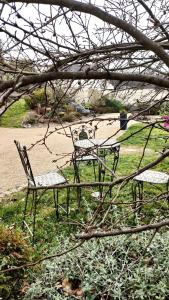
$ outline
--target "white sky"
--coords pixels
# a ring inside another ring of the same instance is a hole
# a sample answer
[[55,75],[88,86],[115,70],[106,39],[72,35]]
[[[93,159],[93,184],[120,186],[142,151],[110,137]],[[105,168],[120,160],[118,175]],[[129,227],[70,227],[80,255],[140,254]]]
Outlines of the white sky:
[[[99,19],[93,16],[82,14],[82,18],[84,22],[89,21],[88,27],[90,36],[92,40],[96,46],[105,45],[109,34],[105,30],[104,35],[100,36],[99,28],[105,28],[110,26]],[[38,5],[34,5],[30,4],[26,5],[17,3],[16,6],[18,11],[22,16],[24,18],[30,22],[32,22],[37,26],[39,22],[39,17],[37,9]],[[56,33],[59,43],[63,44],[63,39],[66,39],[68,45],[73,47],[74,43],[72,39],[67,39],[71,34],[68,27],[65,22],[64,17],[59,17],[56,22],[54,19]],[[10,19],[10,22],[17,22],[18,25],[25,29],[29,31],[30,29],[27,23],[20,19],[16,18],[16,15],[12,9],[12,15],[9,6],[5,5],[5,8],[2,13],[2,17],[6,20]],[[53,17],[57,15],[58,11],[58,6],[52,6],[52,10],[49,5],[39,5],[39,6],[41,13],[40,17],[43,24],[52,16]],[[97,5],[104,10],[105,3],[109,3],[104,0],[84,0],[79,2],[91,3]],[[89,48],[88,39],[88,35],[82,36],[78,41],[82,49]],[[22,40],[24,33],[20,30],[11,26],[5,27],[13,34],[17,33],[15,35]],[[77,35],[81,33],[81,27],[76,23],[70,22],[74,33]],[[54,41],[56,37],[53,37],[53,30],[52,26],[48,26],[49,30],[47,34],[47,38]],[[3,40],[4,48],[9,48],[9,45],[7,46],[5,34],[1,33],[1,39]],[[35,39],[31,39],[30,42],[41,47],[43,46]],[[28,53],[31,57],[34,55],[30,49]],[[67,15],[71,18],[72,14],[71,12]],[[111,36],[110,34],[109,43],[112,42]],[[116,37],[116,41],[120,40],[120,38]],[[117,4],[118,0],[113,1]],[[17,47],[15,51],[18,51]],[[8,4],[11,6],[13,4]],[[55,52],[55,47],[53,49]],[[75,21],[75,17],[73,20]]]

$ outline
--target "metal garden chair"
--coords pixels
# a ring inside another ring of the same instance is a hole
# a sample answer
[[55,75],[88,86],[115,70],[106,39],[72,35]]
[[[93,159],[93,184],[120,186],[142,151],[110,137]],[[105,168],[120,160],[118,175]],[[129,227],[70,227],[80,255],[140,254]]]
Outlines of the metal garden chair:
[[[113,181],[115,177],[115,173],[116,171],[119,158],[120,145],[118,144],[113,150],[109,149],[103,149],[104,153],[100,156],[101,160],[99,161],[98,176],[99,182],[103,182],[108,179],[108,181],[113,182]],[[101,187],[99,192],[96,192],[97,198],[102,197],[103,191],[103,187]],[[111,198],[112,196],[112,187],[109,188],[109,194]],[[102,153],[102,148],[101,151]]]
[[72,160],[74,168],[74,181],[79,182],[80,182],[80,175],[79,164],[85,162],[90,163],[93,165],[93,169],[95,181],[96,181],[96,167],[95,163],[97,162],[97,154],[93,155],[90,151],[90,149],[85,150],[81,148],[77,147],[76,147],[75,143],[79,140],[83,140],[94,139],[95,137],[95,132],[96,128],[93,128],[85,125],[81,125],[81,126],[75,129],[70,128],[71,135],[74,148],[74,151],[72,156]]
[[[85,149],[87,150],[77,147],[76,146],[76,142],[79,140],[90,140],[94,138],[95,138],[95,134],[96,128],[91,127],[91,126],[82,125],[77,128],[73,129],[70,126],[70,131],[74,148],[74,151],[72,155],[72,161],[74,169],[74,181],[78,183],[80,183],[80,164],[83,163],[92,164],[93,168],[95,182],[97,177],[96,170],[97,155],[98,154],[94,155],[91,153],[91,149]],[[78,205],[80,208],[81,194],[81,188],[77,188],[77,197]]]
[[[56,172],[52,172],[48,173],[42,175],[34,176],[32,170],[28,156],[26,147],[24,146],[22,147],[18,141],[14,140],[14,142],[17,148],[23,167],[28,181],[26,198],[25,201],[25,206],[23,214],[23,226],[27,225],[25,221],[28,202],[28,197],[30,192],[32,192],[33,200],[32,198],[33,216],[33,225],[32,236],[33,242],[34,244],[35,233],[35,229],[36,217],[38,198],[38,193],[37,195],[38,190],[42,190],[47,191],[45,190],[51,189],[53,190],[53,194],[55,209],[57,220],[59,217],[59,208],[58,195],[59,191],[57,187],[58,185],[67,183],[67,180],[61,175]],[[69,207],[69,188],[67,188],[67,204],[66,202],[67,208],[66,206],[67,215],[68,217]]]
[[[166,185],[166,189],[168,194],[169,188],[169,175],[163,172],[160,172],[152,170],[147,170],[134,177],[133,180],[132,191],[133,195],[134,209],[137,209],[139,212],[141,209],[143,199],[144,189],[144,183],[155,184],[162,184]],[[137,205],[137,198],[139,201],[139,205]],[[169,203],[169,195],[167,198],[167,199]]]

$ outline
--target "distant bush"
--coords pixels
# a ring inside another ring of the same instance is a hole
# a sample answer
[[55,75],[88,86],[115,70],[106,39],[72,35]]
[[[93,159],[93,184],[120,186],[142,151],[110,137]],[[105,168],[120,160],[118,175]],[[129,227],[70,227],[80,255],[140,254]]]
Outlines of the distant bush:
[[96,104],[92,107],[92,111],[93,110],[98,113],[117,113],[121,111],[123,108],[124,110],[124,105],[118,100],[114,99],[110,99],[106,97],[102,97],[99,101],[98,99],[98,104]]
[[42,106],[46,104],[46,93],[44,88],[38,88],[34,90],[32,94],[24,97],[25,101],[27,105],[30,109],[35,109],[39,103]]
[[25,96],[24,97],[25,103],[28,109],[34,109],[36,106],[31,97],[32,96],[27,95]]
[[84,105],[85,109],[92,109],[93,106],[92,105],[90,102],[86,102]]
[[136,103],[135,103],[131,109],[131,111],[136,111],[141,112],[143,110],[147,110],[143,112],[143,115],[159,115],[160,111],[160,107],[159,103],[158,105],[155,105],[149,109],[147,109],[148,107],[148,103],[146,102],[143,103],[142,102]]
[[[14,231],[16,230],[11,230],[0,225],[0,270],[19,266],[28,262],[30,262],[32,251],[30,247],[28,246],[21,233]],[[16,270],[0,275],[0,299],[19,299],[19,295],[21,295],[21,291],[23,286],[26,282],[26,273],[24,269]]]
[[112,108],[112,112],[115,112],[116,113],[121,111],[124,107],[122,103],[118,100],[114,99],[105,98],[105,105],[106,107],[110,107]]
[[72,122],[74,121],[81,116],[81,114],[75,111],[69,111],[64,113],[61,115],[60,113],[60,116],[62,120],[62,121],[67,122]]
[[169,101],[164,102],[162,105],[161,103],[160,110],[160,114],[163,115],[169,115]]
[[37,112],[31,111],[27,113],[23,119],[22,124],[23,127],[26,125],[30,124],[31,125],[37,124],[38,122],[38,115],[35,113]]
[[[157,233],[151,242],[152,233],[146,232],[138,235],[114,237],[95,240],[90,240],[86,242],[79,248],[51,261],[44,262],[44,269],[42,275],[30,287],[24,300],[39,299],[56,300],[65,299],[80,299],[76,296],[81,295],[81,299],[106,300],[106,299],[113,300],[141,300],[157,300],[168,299],[169,289],[168,279],[169,261],[168,259],[169,235],[168,231],[162,234]],[[64,242],[60,240],[58,252],[62,252],[66,249],[72,248],[68,239],[64,239]]]

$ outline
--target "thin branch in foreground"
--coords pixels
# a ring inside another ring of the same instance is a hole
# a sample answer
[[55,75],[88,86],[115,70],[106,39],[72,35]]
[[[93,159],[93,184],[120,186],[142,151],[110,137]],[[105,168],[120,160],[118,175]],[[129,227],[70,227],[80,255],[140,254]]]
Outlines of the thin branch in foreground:
[[144,225],[136,227],[128,227],[110,231],[103,231],[91,232],[83,233],[75,235],[76,238],[78,239],[87,240],[93,238],[98,238],[111,236],[115,236],[127,234],[134,234],[139,233],[144,231],[153,230],[157,230],[165,226],[169,226],[169,219],[165,219],[167,220],[156,223]]
[[57,257],[61,257],[61,256],[65,255],[70,252],[81,246],[84,242],[85,241],[82,241],[73,247],[65,251],[58,253],[48,256],[42,258],[34,262],[26,264],[16,267],[6,269],[2,270],[0,270],[0,274],[16,271],[21,269],[25,269],[28,268],[33,267],[38,264],[42,263],[44,261],[49,259],[53,259]]

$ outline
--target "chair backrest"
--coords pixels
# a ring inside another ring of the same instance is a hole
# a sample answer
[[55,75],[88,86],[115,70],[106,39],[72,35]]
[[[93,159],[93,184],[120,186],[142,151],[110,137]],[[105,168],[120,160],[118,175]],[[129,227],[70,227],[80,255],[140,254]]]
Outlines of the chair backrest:
[[31,166],[29,160],[26,147],[24,146],[22,147],[18,141],[14,140],[14,142],[16,146],[22,163],[26,176],[28,180],[28,184],[30,182],[34,184],[35,186],[35,182]]
[[81,126],[72,130],[72,129],[70,126],[70,130],[73,143],[73,145],[76,141],[86,139],[91,139],[95,138],[95,128],[84,125],[81,125]]

